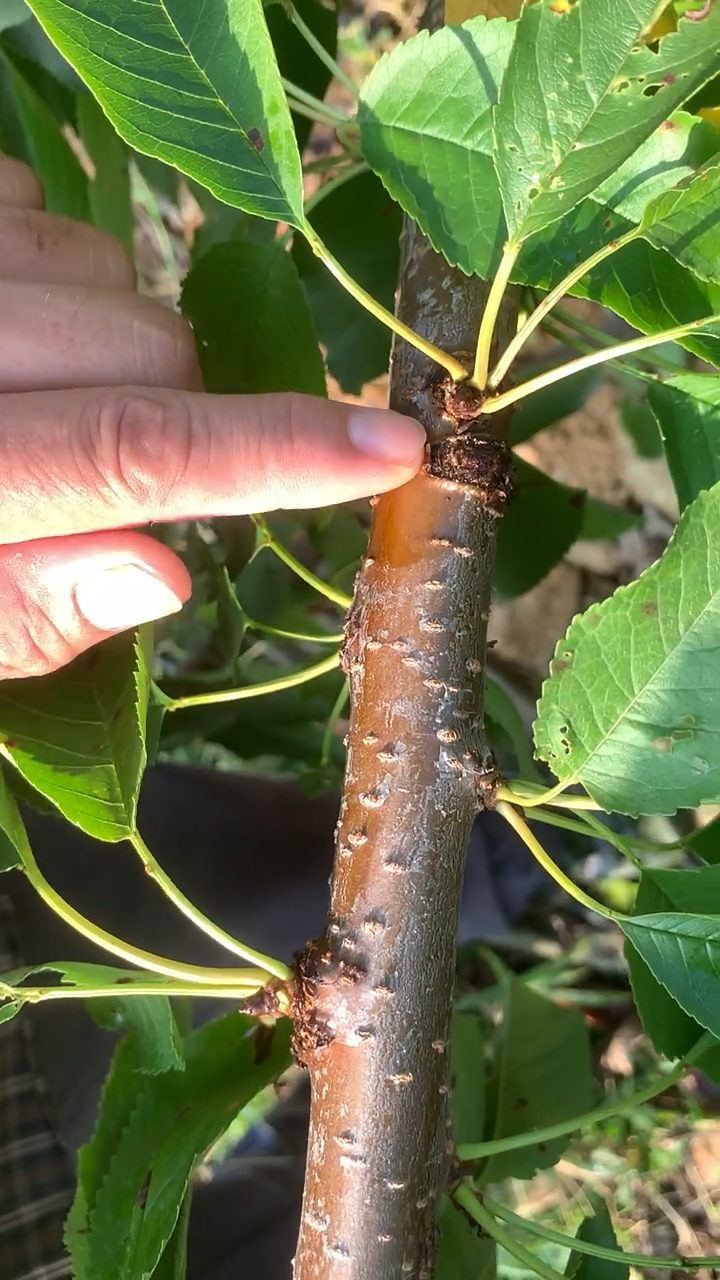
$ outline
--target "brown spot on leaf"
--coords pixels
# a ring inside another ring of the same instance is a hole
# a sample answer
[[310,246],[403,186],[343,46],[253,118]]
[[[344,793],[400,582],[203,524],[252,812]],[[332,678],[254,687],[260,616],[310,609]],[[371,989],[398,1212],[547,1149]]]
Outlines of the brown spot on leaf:
[[513,1104],[511,1108],[513,1112],[517,1112],[525,1109],[529,1104],[528,1098],[523,1097],[518,1097]]
[[262,1023],[257,1028],[254,1037],[254,1046],[253,1059],[255,1064],[258,1065],[267,1059],[270,1055],[275,1034],[275,1025]]
[[137,1204],[139,1208],[144,1209],[147,1201],[148,1194],[151,1177],[151,1173],[149,1170],[142,1183],[138,1193]]
[[265,142],[258,128],[251,128],[247,134],[248,140],[256,152],[260,153],[264,150]]
[[647,616],[655,616],[658,611],[658,606],[656,601],[648,600],[641,605],[641,612]]

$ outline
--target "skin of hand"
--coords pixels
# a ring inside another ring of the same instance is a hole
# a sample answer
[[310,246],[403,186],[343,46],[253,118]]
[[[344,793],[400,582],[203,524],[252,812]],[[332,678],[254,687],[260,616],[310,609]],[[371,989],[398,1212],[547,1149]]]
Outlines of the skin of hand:
[[204,393],[190,328],[180,316],[136,292],[134,268],[119,243],[101,230],[43,211],[42,191],[30,169],[0,154],[0,679],[22,678],[50,673],[109,635],[177,611],[191,593],[185,566],[169,549],[136,528],[152,522],[330,505],[390,489],[410,479],[423,462],[424,436],[421,426],[404,416],[293,394],[218,396]]

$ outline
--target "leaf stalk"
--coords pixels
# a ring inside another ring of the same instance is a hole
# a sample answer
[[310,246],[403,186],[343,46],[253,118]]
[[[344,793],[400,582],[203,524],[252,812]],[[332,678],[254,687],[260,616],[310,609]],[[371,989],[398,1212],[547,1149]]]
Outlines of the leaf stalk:
[[478,335],[472,382],[482,392],[488,384],[488,371],[491,347],[497,320],[511,272],[521,248],[521,244],[509,241],[504,247],[500,264],[492,283],[481,319]]

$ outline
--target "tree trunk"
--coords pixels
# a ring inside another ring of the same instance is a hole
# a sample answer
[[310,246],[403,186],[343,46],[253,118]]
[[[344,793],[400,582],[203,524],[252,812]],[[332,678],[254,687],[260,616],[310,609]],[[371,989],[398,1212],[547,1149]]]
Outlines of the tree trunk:
[[[352,689],[346,776],[338,826],[330,915],[326,935],[303,956],[296,1022],[296,1047],[311,1076],[312,1093],[309,1147],[301,1230],[295,1265],[295,1280],[397,1280],[431,1275],[438,1198],[444,1187],[449,1153],[447,1119],[449,1025],[457,922],[465,848],[474,815],[493,785],[493,768],[482,721],[482,685],[495,537],[509,482],[508,445],[483,431],[476,394],[438,379],[436,369],[415,349],[398,341],[391,366],[390,405],[423,421],[430,444],[424,471],[408,484],[376,500],[369,545],[346,626],[345,665]],[[409,221],[404,229],[398,310],[403,319],[430,340],[459,356],[473,351],[486,286],[450,268]]]

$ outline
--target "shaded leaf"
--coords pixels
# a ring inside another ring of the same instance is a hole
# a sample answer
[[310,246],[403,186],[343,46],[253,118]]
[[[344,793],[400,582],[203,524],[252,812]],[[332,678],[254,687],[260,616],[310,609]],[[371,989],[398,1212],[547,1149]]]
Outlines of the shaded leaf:
[[24,848],[27,844],[28,839],[16,801],[6,782],[3,772],[0,768],[0,872],[22,865]]
[[620,405],[620,417],[622,425],[632,441],[636,451],[642,458],[656,458],[662,456],[663,444],[656,418],[645,397],[639,401],[629,397]]
[[[596,368],[591,368],[565,378],[521,400],[511,422],[510,439],[513,445],[523,442],[539,431],[557,422],[580,409],[599,380],[599,374]],[[527,377],[534,376],[542,370],[534,368],[527,371]],[[524,378],[519,374],[517,381],[521,382]]]
[[66,1234],[78,1280],[117,1280],[118,1275],[150,1276],[176,1226],[190,1172],[197,1158],[221,1135],[243,1106],[289,1064],[289,1023],[276,1024],[271,1043],[264,1042],[260,1053],[255,1022],[235,1012],[208,1024],[186,1038],[186,1071],[139,1079],[128,1067],[126,1043],[121,1044],[104,1093],[96,1135],[80,1154],[80,1187]]
[[77,123],[79,136],[95,168],[95,174],[88,184],[88,195],[91,218],[95,225],[112,234],[121,242],[131,257],[133,256],[133,216],[128,165],[128,149],[94,98],[87,94],[77,96]]
[[685,843],[707,864],[720,864],[720,818],[716,818],[713,822],[700,829],[687,839]]
[[362,85],[358,114],[363,154],[399,205],[415,219],[434,245],[449,261],[467,272],[487,276],[495,266],[506,235],[499,192],[492,162],[491,115],[512,44],[515,26],[501,18],[490,20],[478,16],[459,27],[446,27],[431,35],[423,31],[382,58]]
[[43,187],[46,207],[48,211],[84,221],[91,221],[87,179],[79,162],[62,133],[58,121],[46,103],[21,72],[8,52],[0,51],[0,58],[5,64],[13,94],[15,107],[25,135],[29,159]]
[[[486,1137],[503,1138],[568,1119],[589,1109],[592,1100],[589,1043],[581,1011],[556,1006],[513,976],[509,982],[509,995],[504,1015],[499,1064],[494,1131]],[[564,1137],[547,1142],[490,1156],[482,1171],[482,1183],[499,1181],[507,1177],[529,1178],[539,1169],[553,1166],[570,1139]]]
[[144,733],[147,702],[147,657],[133,633],[124,633],[102,642],[57,672],[39,678],[3,682],[0,688],[0,736],[12,761],[29,783],[45,796],[73,823],[100,840],[121,841],[134,829],[137,799],[145,760]]
[[720,693],[717,680],[717,639],[720,622],[720,484],[702,493],[685,511],[663,556],[634,582],[574,619],[557,649],[538,707],[535,734],[537,755],[548,762],[561,780],[578,779],[604,808],[627,813],[673,813],[677,808],[715,801],[720,793]]
[[639,223],[650,203],[666,192],[692,178],[698,169],[720,158],[720,136],[717,129],[686,110],[677,110],[667,119],[615,170],[592,193],[590,198],[593,203],[608,207],[631,222]]
[[705,168],[679,189],[675,188],[654,200],[645,208],[640,224],[640,233],[656,247],[665,249],[675,258],[687,266],[701,279],[720,281],[720,166]]
[[537,584],[563,556],[579,535],[582,526],[585,492],[560,484],[516,455],[514,459],[516,478],[512,499],[499,526],[496,558],[493,579],[494,590],[502,597],[511,598],[521,594]]
[[657,7],[655,0],[638,0],[630,7],[621,0],[587,0],[567,7],[545,0],[523,9],[494,116],[494,157],[511,241],[519,242],[561,218],[624,162],[676,108],[712,76],[720,49],[720,11],[712,5],[701,21],[681,21],[677,31],[665,36],[656,49],[649,49],[638,41]]
[[301,225],[302,195],[300,160],[287,104],[259,0],[204,0],[201,13],[183,0],[120,0],[32,0],[31,7],[52,39],[98,99],[120,135],[134,148],[171,164],[209,188],[219,199],[252,213]]
[[[310,49],[304,38],[286,13],[282,3],[272,3],[265,8],[265,17],[281,75],[321,101],[331,80],[331,72]],[[300,16],[330,55],[335,58],[337,47],[337,19],[335,6],[327,8],[313,0],[293,0],[293,4]],[[312,121],[293,112],[293,120],[299,148],[302,153],[307,143],[312,127]]]
[[720,1039],[720,1004],[718,978],[720,971],[720,917],[671,913],[654,913],[620,920],[621,927],[653,974],[685,1012]]
[[131,1033],[134,1049],[134,1066],[140,1073],[154,1075],[185,1068],[182,1046],[169,998],[160,992],[156,995],[124,997],[120,995],[88,1001],[88,1009],[95,1021],[107,1031],[125,1031]]
[[446,1196],[442,1203],[438,1227],[438,1235],[435,1267],[432,1274],[434,1280],[495,1280],[497,1272],[495,1242],[470,1223],[466,1216]]
[[[570,1254],[566,1267],[565,1274],[575,1280],[628,1280],[629,1266],[620,1260],[614,1261],[574,1251]],[[594,1213],[584,1218],[576,1234],[576,1239],[606,1248],[620,1250],[606,1203],[597,1195],[592,1197]]]
[[[615,254],[607,258],[571,287],[572,296],[589,298],[609,308],[643,333],[655,333],[720,311],[720,286],[697,279],[689,270],[663,250],[654,249],[647,241],[640,239],[628,244]],[[548,289],[559,283],[572,269],[596,251],[632,228],[633,222],[609,206],[585,199],[571,214],[527,242],[512,274],[513,282]],[[691,333],[679,340],[682,346],[712,363],[720,364],[720,339],[712,335]]]
[[710,487],[720,480],[720,377],[703,374],[684,374],[663,382],[651,383],[648,388],[648,402],[659,426],[669,467],[681,509],[690,503],[701,491]]
[[514,700],[503,686],[486,673],[484,683],[484,715],[506,731],[515,753],[519,775],[525,779],[541,781],[540,773],[532,757],[530,739],[526,726]]
[[[308,217],[322,240],[361,286],[383,305],[392,311],[399,267],[399,240],[402,223],[401,212],[374,173],[364,173],[346,182],[323,199]],[[292,252],[306,292],[318,336],[325,347],[328,370],[344,391],[359,395],[364,384],[388,369],[391,332],[346,292],[312,251],[304,239],[296,236]]]
[[451,1075],[452,1081],[451,1104],[453,1142],[481,1142],[483,1137],[485,1102],[484,1057],[484,1036],[481,1022],[477,1015],[453,1012],[451,1024]]
[[618,507],[587,495],[583,510],[583,516],[578,538],[589,540],[617,538],[623,533],[642,524],[642,516]]
[[[671,1058],[681,1057],[691,1049],[703,1032],[696,1020],[687,1014],[656,978],[632,942],[626,939],[625,950],[635,1002],[645,1031],[657,1051]],[[704,914],[720,911],[720,866],[700,871],[663,871],[644,869],[639,884],[634,913],[642,916],[677,911]]]
[[215,246],[199,259],[185,280],[180,307],[192,323],[205,384],[212,392],[242,392],[299,391],[320,395],[326,394],[324,368],[307,303],[292,259],[277,241],[262,245],[238,240]]

